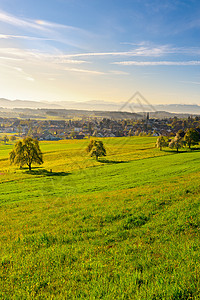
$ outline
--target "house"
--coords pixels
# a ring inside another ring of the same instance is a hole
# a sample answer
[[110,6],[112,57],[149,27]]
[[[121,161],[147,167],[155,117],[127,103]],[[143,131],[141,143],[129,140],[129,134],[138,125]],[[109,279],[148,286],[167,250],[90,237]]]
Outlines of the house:
[[61,140],[61,138],[53,136],[51,133],[46,133],[48,134],[44,134],[40,136],[39,141],[45,140],[48,141],[56,141]]
[[74,137],[74,139],[82,139],[86,136],[83,134],[76,134]]

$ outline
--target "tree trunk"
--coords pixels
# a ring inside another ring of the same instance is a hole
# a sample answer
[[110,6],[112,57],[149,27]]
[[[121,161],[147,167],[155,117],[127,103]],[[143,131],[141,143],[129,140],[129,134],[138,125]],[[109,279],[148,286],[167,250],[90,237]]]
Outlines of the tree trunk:
[[29,167],[29,171],[31,171],[31,164],[29,164],[28,167]]

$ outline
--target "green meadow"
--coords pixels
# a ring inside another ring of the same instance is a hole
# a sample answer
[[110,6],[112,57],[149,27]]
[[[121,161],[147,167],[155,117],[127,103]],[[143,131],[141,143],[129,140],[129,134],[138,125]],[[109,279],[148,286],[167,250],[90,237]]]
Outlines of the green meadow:
[[44,163],[41,167],[34,166],[30,173],[27,168],[20,169],[9,164],[9,153],[13,148],[13,144],[0,145],[0,299],[149,299],[200,299],[200,261],[199,257],[200,235],[200,151],[197,147],[192,150],[184,149],[179,153],[168,149],[161,151],[155,148],[156,137],[127,137],[125,138],[101,138],[107,151],[107,156],[96,160],[88,155],[85,150],[90,140],[69,140],[54,142],[41,142],[40,146],[44,155]]

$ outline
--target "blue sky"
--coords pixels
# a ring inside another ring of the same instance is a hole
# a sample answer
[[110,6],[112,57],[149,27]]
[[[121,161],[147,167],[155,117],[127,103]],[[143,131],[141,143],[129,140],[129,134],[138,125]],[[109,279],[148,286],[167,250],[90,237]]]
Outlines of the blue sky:
[[0,0],[0,64],[1,68],[0,83],[0,97],[11,99],[21,99],[59,101],[78,101],[97,100],[118,102],[127,100],[134,92],[139,91],[153,104],[176,103],[200,104],[200,1],[194,0],[186,1],[172,0],[129,0],[120,1],[116,0],[81,0]]

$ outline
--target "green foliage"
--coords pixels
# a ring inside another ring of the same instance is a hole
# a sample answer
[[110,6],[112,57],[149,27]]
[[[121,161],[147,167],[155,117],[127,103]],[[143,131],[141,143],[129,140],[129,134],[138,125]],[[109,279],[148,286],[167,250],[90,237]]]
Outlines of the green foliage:
[[16,136],[12,135],[10,138],[10,141],[13,142],[16,140]]
[[177,133],[174,139],[169,143],[169,147],[173,149],[174,147],[177,151],[178,152],[181,147],[182,149],[184,145],[184,141],[183,138],[179,135],[181,134]]
[[39,146],[39,142],[35,139],[30,138],[32,137],[28,137],[24,139],[19,141],[15,144],[14,148],[10,153],[10,160],[11,164],[20,165],[21,168],[23,165],[27,165],[29,168],[29,170],[31,170],[31,166],[33,163],[41,165],[43,162],[43,156]]
[[161,151],[162,149],[163,148],[168,146],[168,145],[164,137],[163,136],[159,136],[157,139],[156,144],[156,146],[158,149],[159,147]]
[[6,135],[5,135],[2,140],[4,140],[2,141],[6,144],[9,140],[8,136]]
[[106,150],[104,146],[102,141],[96,140],[91,140],[86,150],[86,151],[91,154],[90,155],[91,157],[95,156],[96,158],[97,161],[98,159],[98,158],[102,156],[106,156]]
[[188,129],[185,135],[184,139],[189,148],[191,148],[192,145],[197,145],[199,142],[199,134],[195,129],[191,128],[189,129]]

